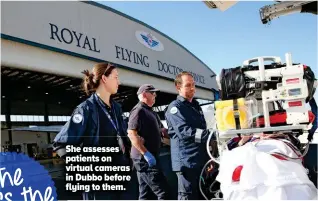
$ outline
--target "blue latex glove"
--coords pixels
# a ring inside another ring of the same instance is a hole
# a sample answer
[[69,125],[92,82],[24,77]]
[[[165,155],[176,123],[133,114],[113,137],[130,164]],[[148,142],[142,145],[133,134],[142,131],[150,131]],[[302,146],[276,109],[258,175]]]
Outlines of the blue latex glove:
[[147,162],[150,168],[151,167],[152,167],[156,165],[156,160],[154,156],[148,151],[144,154],[144,157]]

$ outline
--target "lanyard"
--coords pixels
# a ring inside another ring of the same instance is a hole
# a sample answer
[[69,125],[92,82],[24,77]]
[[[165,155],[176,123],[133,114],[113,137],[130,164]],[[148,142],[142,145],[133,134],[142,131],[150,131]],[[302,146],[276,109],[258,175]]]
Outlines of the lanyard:
[[107,110],[104,108],[106,107],[105,103],[103,103],[101,99],[95,94],[95,98],[96,98],[98,103],[101,107],[103,111],[106,115],[117,132],[117,138],[118,144],[123,154],[126,154],[126,150],[124,142],[120,134],[119,129],[118,121],[116,117],[115,110],[114,112],[113,106],[111,109],[114,115],[114,116],[116,123],[116,125],[114,122],[111,116]]
[[113,112],[116,123],[116,125],[114,122],[111,116],[107,110],[104,108],[106,107],[105,103],[102,102],[99,97],[95,94],[95,96],[99,105],[100,105],[103,111],[106,115],[117,132],[119,136],[119,128],[117,119],[115,113],[112,106],[111,110],[113,111]]

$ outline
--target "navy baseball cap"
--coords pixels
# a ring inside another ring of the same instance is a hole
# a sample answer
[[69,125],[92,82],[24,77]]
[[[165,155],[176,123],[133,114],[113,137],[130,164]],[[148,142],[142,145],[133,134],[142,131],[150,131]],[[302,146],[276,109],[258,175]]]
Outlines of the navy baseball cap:
[[161,90],[157,89],[152,85],[148,84],[145,84],[141,86],[140,87],[137,92],[137,96],[138,95],[144,92],[154,92],[159,91]]

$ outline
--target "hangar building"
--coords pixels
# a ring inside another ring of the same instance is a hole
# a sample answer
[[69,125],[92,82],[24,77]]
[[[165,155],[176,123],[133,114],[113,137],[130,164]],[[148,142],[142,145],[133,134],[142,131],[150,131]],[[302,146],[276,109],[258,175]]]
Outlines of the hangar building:
[[[86,69],[90,70],[96,62],[111,62],[119,67],[121,85],[114,99],[121,103],[124,111],[128,113],[137,102],[136,90],[141,84],[150,83],[161,90],[157,98],[156,110],[163,119],[162,106],[169,104],[176,96],[176,92],[173,82],[175,75],[182,71],[188,71],[192,73],[195,79],[197,87],[196,98],[208,101],[213,101],[213,94],[212,89],[216,88],[215,73],[205,64],[180,44],[154,28],[113,9],[94,2],[55,2],[2,2],[1,49],[1,122],[2,126],[1,139],[2,148],[7,149],[9,145],[32,156],[36,152],[43,153],[54,138],[59,127],[67,121],[75,106],[86,98],[81,88],[82,76],[81,72]],[[29,125],[48,126],[43,132],[30,132],[37,129]],[[20,131],[15,131],[22,126],[31,127]]]

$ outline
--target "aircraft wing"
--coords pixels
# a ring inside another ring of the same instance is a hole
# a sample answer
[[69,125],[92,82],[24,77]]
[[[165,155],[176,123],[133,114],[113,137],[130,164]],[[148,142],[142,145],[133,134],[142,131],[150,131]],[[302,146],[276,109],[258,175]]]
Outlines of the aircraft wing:
[[[295,13],[309,13],[317,15],[317,1],[274,1],[278,3],[276,3],[272,5],[268,5],[264,6],[259,10],[260,14],[260,17],[263,24],[266,24],[272,20],[281,16],[287,15]],[[206,5],[208,7],[211,9],[220,9],[218,10],[224,11],[235,5],[239,1],[203,1]]]
[[214,9],[216,8],[222,11],[224,11],[235,5],[238,1],[203,1],[210,9]]
[[57,133],[61,130],[63,125],[55,125],[53,126],[35,126],[23,127],[19,127],[10,129],[8,130],[17,131],[22,131],[39,132],[48,132]]

